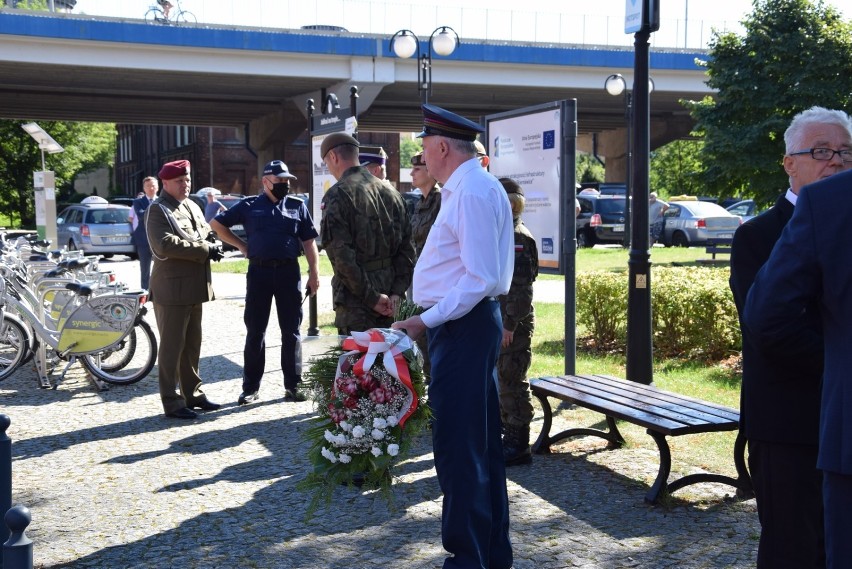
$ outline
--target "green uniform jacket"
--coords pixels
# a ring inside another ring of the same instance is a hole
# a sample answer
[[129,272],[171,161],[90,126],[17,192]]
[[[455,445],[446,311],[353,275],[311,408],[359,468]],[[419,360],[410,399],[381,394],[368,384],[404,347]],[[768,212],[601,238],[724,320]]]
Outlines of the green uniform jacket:
[[404,201],[399,192],[386,186],[362,166],[347,169],[335,185],[326,192],[322,201],[321,239],[333,268],[332,290],[335,307],[360,306],[372,309],[381,294],[403,296],[411,282],[414,263],[414,249],[411,237],[411,229]]
[[441,195],[440,186],[436,184],[430,191],[428,195],[420,200],[415,207],[414,212],[411,218],[412,236],[414,243],[416,255],[418,258],[422,250],[430,230],[440,210],[441,204]]
[[538,253],[535,239],[519,218],[514,223],[515,263],[512,281],[508,293],[499,297],[504,330],[516,332],[520,323],[524,329],[528,328],[531,335],[534,318],[533,305],[533,284],[538,274]]
[[[204,240],[211,231],[200,208],[188,198],[179,203],[169,194],[163,192],[146,211],[145,222],[153,259],[150,281],[151,300],[162,305],[192,305],[214,300],[208,254],[211,244]],[[166,211],[170,212],[179,231],[172,225]]]

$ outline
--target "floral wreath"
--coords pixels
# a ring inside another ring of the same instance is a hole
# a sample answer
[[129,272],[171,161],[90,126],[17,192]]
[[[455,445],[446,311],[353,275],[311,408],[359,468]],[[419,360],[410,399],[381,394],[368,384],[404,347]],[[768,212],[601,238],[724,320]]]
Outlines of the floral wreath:
[[342,484],[362,486],[368,489],[379,489],[390,502],[391,468],[407,454],[413,437],[424,430],[428,417],[422,368],[422,357],[416,343],[402,331],[389,329],[372,329],[343,338],[341,345],[315,358],[305,376],[313,392],[314,405],[318,415],[305,435],[310,444],[309,457],[314,468],[299,485],[300,489],[315,493],[308,507],[309,517],[323,501],[330,506],[333,491]]

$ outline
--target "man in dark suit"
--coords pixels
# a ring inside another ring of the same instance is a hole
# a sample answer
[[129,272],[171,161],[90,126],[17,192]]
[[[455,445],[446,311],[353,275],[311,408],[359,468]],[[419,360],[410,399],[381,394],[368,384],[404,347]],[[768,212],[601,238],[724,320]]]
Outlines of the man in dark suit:
[[[847,569],[852,566],[852,426],[852,382],[849,374],[852,369],[852,249],[852,171],[847,171],[804,188],[800,194],[794,214],[765,265],[758,274],[746,302],[743,320],[755,346],[763,353],[778,354],[780,363],[795,364],[799,354],[817,350],[824,343],[824,366],[819,429],[819,451],[817,465],[823,473],[823,502],[825,513],[826,567]],[[817,302],[822,318],[822,335],[804,323],[807,307]],[[790,419],[801,413],[800,405],[793,405],[786,411]],[[852,161],[852,150],[846,149],[844,159]]]
[[130,219],[132,226],[132,240],[136,248],[137,256],[140,265],[141,287],[147,290],[149,286],[151,263],[151,249],[148,242],[144,217],[145,212],[156,196],[159,186],[157,178],[150,176],[143,179],[143,189],[144,195],[134,199],[132,205],[130,213]]
[[[813,342],[793,346],[794,350],[779,352],[759,348],[747,327],[742,326],[743,374],[741,398],[741,428],[749,442],[749,464],[762,528],[757,561],[757,568],[798,567],[823,567],[824,561],[821,473],[816,467],[823,353],[821,322],[816,302],[806,304],[800,324],[813,338]],[[782,162],[789,177],[790,187],[770,210],[742,225],[735,234],[732,248],[730,286],[742,321],[747,296],[757,273],[767,260],[791,217],[801,188],[845,170],[849,166],[836,151],[852,149],[852,124],[845,112],[814,107],[795,116],[785,134],[786,154]]]
[[219,409],[220,405],[209,400],[201,388],[201,379],[198,372],[202,334],[202,305],[214,298],[211,282],[210,260],[220,261],[223,256],[221,247],[209,240],[210,229],[200,208],[188,198],[191,185],[190,164],[186,159],[165,164],[158,174],[164,185],[162,194],[147,210],[145,222],[154,261],[150,284],[152,300],[160,337],[158,356],[159,391],[166,417],[181,419],[195,419],[198,415],[193,409],[208,411]]

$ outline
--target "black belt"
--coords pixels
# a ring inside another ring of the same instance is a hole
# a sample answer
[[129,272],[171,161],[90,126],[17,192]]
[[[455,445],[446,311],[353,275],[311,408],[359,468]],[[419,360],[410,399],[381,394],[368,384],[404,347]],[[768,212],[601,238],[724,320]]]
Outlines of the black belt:
[[297,263],[297,259],[269,259],[267,260],[251,258],[248,263],[252,266],[256,266],[268,268],[272,268],[286,266],[292,264]]
[[362,268],[366,271],[370,272],[379,270],[391,267],[393,261],[389,258],[388,258],[365,262]]

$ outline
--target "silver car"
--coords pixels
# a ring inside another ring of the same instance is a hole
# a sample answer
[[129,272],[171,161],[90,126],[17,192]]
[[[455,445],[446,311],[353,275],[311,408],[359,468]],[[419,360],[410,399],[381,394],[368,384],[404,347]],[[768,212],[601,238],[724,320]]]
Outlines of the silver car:
[[83,203],[72,205],[64,209],[57,218],[57,246],[73,250],[80,250],[88,254],[95,254],[107,257],[119,254],[135,257],[136,251],[131,239],[131,225],[129,221],[130,208],[126,206],[106,203],[105,199],[103,202]]
[[729,240],[733,238],[733,234],[742,222],[741,217],[733,215],[717,204],[697,200],[695,201],[669,201],[669,208],[664,214],[663,245],[668,246],[678,246],[685,247],[697,245],[705,245],[708,239]]

